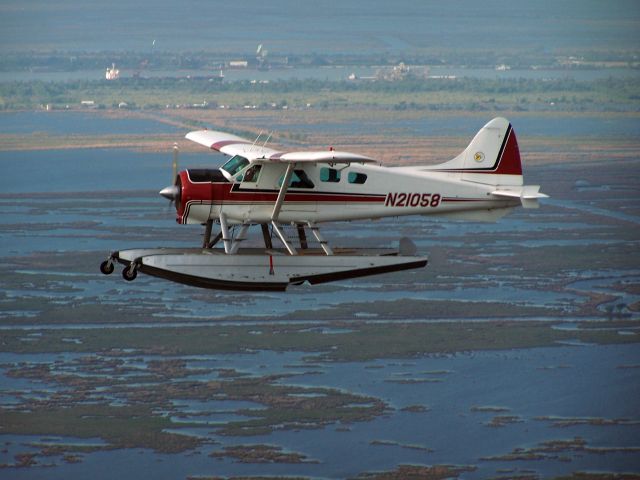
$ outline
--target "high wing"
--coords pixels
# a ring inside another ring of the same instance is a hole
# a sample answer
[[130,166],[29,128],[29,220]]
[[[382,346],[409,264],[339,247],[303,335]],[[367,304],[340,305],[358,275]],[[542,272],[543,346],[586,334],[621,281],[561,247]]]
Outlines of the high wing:
[[321,151],[284,152],[256,144],[258,141],[252,142],[238,136],[223,132],[208,130],[192,131],[185,135],[187,139],[211,149],[219,151],[228,156],[240,155],[246,158],[252,163],[349,163],[353,162],[362,163],[376,163],[377,161],[367,156],[341,151],[336,151],[332,149]]
[[273,149],[259,145],[255,142],[252,142],[238,136],[223,132],[210,130],[202,130],[198,131],[193,131],[188,133],[185,138],[208,148],[219,151],[224,154],[231,156],[240,155],[250,160],[259,158],[263,158],[284,153]]
[[343,151],[328,150],[324,151],[307,151],[286,153],[279,156],[273,156],[269,157],[270,161],[284,162],[289,163],[302,163],[306,162],[315,163],[349,163],[353,162],[364,163],[377,163],[377,161],[371,158],[366,156]]

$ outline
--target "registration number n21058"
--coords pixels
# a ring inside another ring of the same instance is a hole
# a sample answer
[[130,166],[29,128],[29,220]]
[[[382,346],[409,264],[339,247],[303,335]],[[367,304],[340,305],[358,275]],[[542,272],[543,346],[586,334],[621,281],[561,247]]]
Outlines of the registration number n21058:
[[441,194],[394,192],[396,193],[388,193],[385,200],[385,206],[392,207],[436,207],[440,204],[441,198]]

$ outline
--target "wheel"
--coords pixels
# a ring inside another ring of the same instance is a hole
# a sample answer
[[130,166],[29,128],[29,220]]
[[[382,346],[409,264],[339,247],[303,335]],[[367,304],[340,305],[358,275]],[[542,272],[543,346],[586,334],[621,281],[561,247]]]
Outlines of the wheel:
[[123,269],[122,273],[122,277],[127,281],[133,281],[137,276],[137,271],[136,269],[132,269],[128,266]]
[[100,270],[102,274],[108,275],[114,272],[114,263],[109,260],[104,260],[100,265]]

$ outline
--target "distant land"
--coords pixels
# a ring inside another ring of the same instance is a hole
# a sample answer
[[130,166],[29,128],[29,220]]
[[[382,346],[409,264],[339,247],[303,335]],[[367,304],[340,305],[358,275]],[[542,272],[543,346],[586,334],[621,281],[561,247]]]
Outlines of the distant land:
[[[254,0],[222,5],[210,1],[178,7],[171,2],[142,0],[133,10],[128,2],[117,0],[108,6],[71,0],[52,6],[41,0],[27,3],[9,0],[0,5],[0,110],[99,108],[105,109],[228,108],[244,109],[337,108],[445,111],[571,111],[638,112],[640,97],[640,3],[624,0],[608,2],[569,0],[561,2],[487,1],[460,0],[449,4],[403,0],[390,4],[382,0],[307,3],[290,0],[275,0],[267,4]],[[113,68],[112,82],[105,79],[107,68]]]

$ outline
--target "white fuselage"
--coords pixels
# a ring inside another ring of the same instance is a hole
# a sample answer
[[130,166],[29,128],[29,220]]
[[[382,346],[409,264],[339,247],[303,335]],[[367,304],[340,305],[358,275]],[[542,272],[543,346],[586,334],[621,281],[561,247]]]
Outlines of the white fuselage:
[[[281,209],[278,214],[278,221],[300,223],[354,220],[406,215],[439,215],[454,216],[464,214],[464,218],[472,218],[480,220],[495,220],[512,208],[520,204],[519,200],[497,197],[491,194],[496,186],[464,180],[456,173],[429,171],[429,167],[386,167],[358,164],[331,166],[324,164],[305,164],[295,167],[294,172],[304,171],[306,186],[295,176],[288,189]],[[243,172],[232,179],[237,183],[214,184],[211,201],[199,200],[185,206],[187,223],[203,223],[212,218],[217,219],[222,213],[231,223],[266,223],[271,221],[280,186],[287,167],[283,164],[271,164],[261,165],[257,181],[236,181],[243,178]]]

